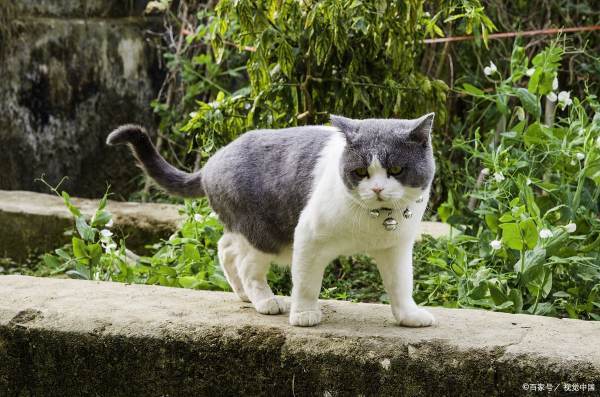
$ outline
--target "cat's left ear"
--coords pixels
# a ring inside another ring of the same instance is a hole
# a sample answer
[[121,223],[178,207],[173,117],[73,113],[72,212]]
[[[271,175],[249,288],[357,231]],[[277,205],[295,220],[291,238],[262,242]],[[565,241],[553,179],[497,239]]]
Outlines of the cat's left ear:
[[435,116],[435,113],[429,113],[415,120],[414,121],[414,126],[409,135],[410,139],[415,142],[425,145],[429,142]]
[[340,130],[346,137],[350,142],[356,136],[358,129],[357,121],[352,119],[341,116],[331,115],[330,120],[332,125]]

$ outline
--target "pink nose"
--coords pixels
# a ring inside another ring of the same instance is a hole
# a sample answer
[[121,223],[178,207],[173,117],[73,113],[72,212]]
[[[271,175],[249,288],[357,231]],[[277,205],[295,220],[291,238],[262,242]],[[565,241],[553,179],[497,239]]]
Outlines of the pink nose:
[[379,187],[374,187],[370,189],[377,194],[381,193],[384,189]]

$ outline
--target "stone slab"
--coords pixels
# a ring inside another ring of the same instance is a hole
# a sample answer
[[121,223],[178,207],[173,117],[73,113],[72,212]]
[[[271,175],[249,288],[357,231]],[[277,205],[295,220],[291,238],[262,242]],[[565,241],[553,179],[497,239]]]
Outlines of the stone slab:
[[551,384],[560,386],[552,395],[575,395],[563,390],[563,384],[591,384],[600,389],[600,323],[462,309],[431,308],[439,323],[434,327],[417,329],[396,327],[388,305],[322,301],[324,321],[315,328],[297,328],[289,326],[286,315],[269,316],[257,314],[249,304],[238,301],[233,294],[140,285],[0,275],[0,395],[55,396],[99,395],[108,396],[266,395],[271,396],[503,396],[536,395],[524,392],[523,384]]
[[[65,230],[74,226],[73,217],[65,206],[63,200],[55,195],[23,191],[0,191],[0,256],[23,260],[31,252],[43,253],[58,248],[71,239],[64,235]],[[168,238],[177,228],[182,219],[177,205],[108,201],[107,208],[113,215],[114,224],[113,228],[126,237],[127,247],[137,253],[145,252],[144,246],[157,242],[162,238]],[[98,200],[76,198],[72,198],[74,204],[81,209],[82,213],[91,218],[98,205]]]

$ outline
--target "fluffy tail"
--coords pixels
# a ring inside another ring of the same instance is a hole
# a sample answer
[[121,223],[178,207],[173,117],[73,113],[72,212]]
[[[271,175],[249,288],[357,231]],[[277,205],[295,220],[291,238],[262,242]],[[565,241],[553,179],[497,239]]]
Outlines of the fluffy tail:
[[205,195],[202,184],[201,175],[200,171],[192,174],[181,171],[169,164],[165,160],[157,151],[143,127],[129,124],[121,126],[110,133],[106,141],[108,145],[128,144],[146,172],[161,188],[172,194],[184,197],[199,197]]

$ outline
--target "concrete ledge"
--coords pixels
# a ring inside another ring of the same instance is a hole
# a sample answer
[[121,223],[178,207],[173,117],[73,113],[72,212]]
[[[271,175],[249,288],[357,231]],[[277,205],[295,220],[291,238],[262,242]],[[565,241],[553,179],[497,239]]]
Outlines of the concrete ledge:
[[[35,251],[40,253],[47,252],[61,246],[71,239],[63,234],[66,229],[73,226],[74,222],[71,214],[66,208],[62,199],[54,195],[23,191],[8,191],[0,190],[0,255],[17,259],[23,259],[31,252]],[[138,252],[144,252],[144,246],[158,241],[162,238],[168,238],[176,229],[182,218],[176,205],[109,201],[107,208],[112,213],[116,230],[120,230],[125,235],[128,248]],[[80,208],[83,214],[91,217],[97,208],[98,200],[73,198],[74,204]]]
[[[73,225],[73,219],[61,199],[54,195],[23,191],[12,191],[0,190],[0,255],[17,259],[23,259],[34,250],[41,253],[57,248],[70,240],[64,234],[65,229]],[[127,246],[134,251],[144,253],[143,246],[156,242],[162,238],[166,238],[175,231],[182,218],[178,211],[180,207],[176,205],[109,201],[108,208],[114,216],[115,227],[123,231],[127,238]],[[449,234],[449,225],[436,222],[422,222],[421,233],[438,237]],[[88,216],[92,216],[98,204],[98,200],[73,198],[74,203]]]
[[[0,395],[52,396],[81,395],[122,396],[297,395],[459,396],[522,395],[522,383],[561,384],[593,384],[600,389],[600,323],[468,310],[432,309],[440,324],[432,328],[412,329],[394,326],[388,305],[324,301],[324,323],[315,328],[305,329],[289,327],[286,315],[266,316],[257,314],[248,304],[238,301],[232,294],[137,285],[10,276],[0,276]],[[560,387],[554,395],[569,394]]]

